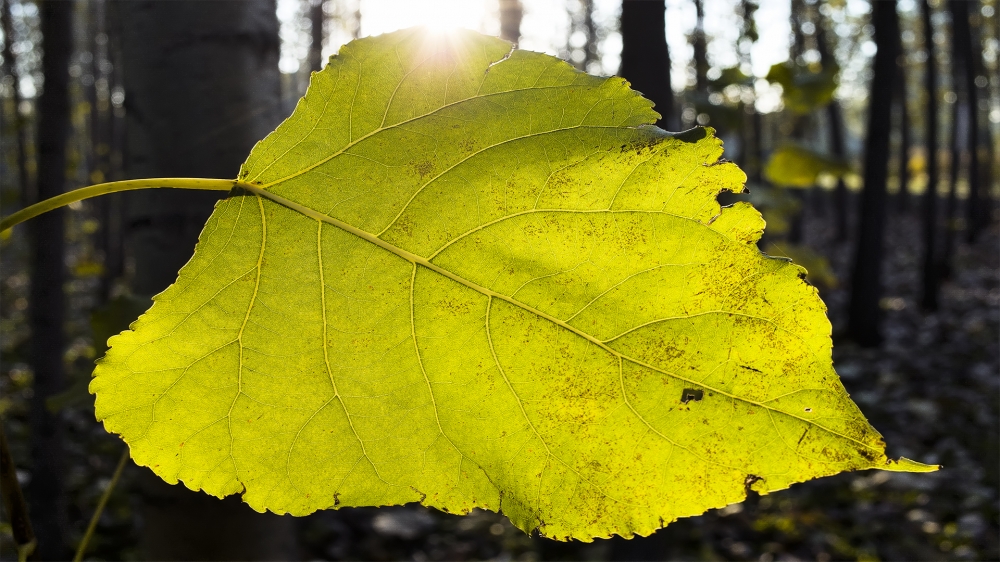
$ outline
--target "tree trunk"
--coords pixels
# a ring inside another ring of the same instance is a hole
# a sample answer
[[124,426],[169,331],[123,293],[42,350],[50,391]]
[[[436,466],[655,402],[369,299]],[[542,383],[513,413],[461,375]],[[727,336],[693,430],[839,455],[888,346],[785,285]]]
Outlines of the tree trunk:
[[[845,154],[843,134],[844,128],[841,109],[837,100],[833,99],[826,107],[829,135],[829,146],[831,155],[837,158],[843,158]],[[834,191],[835,223],[835,234],[837,242],[846,242],[848,237],[848,219],[849,199],[846,184],[839,175]],[[821,14],[816,24],[816,39],[821,65],[825,66],[834,62],[830,54],[828,45],[826,41],[826,19]]]
[[981,210],[985,207],[980,202],[980,190],[978,152],[978,103],[977,88],[975,84],[976,72],[975,58],[979,51],[973,48],[973,38],[970,27],[970,7],[975,6],[973,2],[952,0],[949,5],[953,20],[953,35],[956,57],[960,52],[964,65],[964,87],[966,100],[967,146],[968,162],[967,173],[968,191],[966,221],[966,241],[971,244],[975,242],[983,223]]
[[11,2],[7,0],[4,4],[2,29],[4,34],[3,55],[4,63],[12,80],[13,115],[7,126],[11,126],[15,129],[16,145],[16,157],[20,206],[28,206],[35,198],[28,175],[27,164],[26,120],[22,116],[20,107],[22,100],[19,85],[19,74],[12,51],[13,33]]
[[935,45],[933,39],[933,29],[931,9],[927,0],[922,0],[921,5],[925,47],[927,55],[927,68],[925,74],[925,84],[927,104],[925,117],[926,123],[926,155],[928,180],[923,199],[923,231],[924,235],[922,261],[922,291],[921,302],[924,310],[933,311],[937,309],[940,282],[936,252],[937,222],[938,148],[937,66]]
[[[106,67],[109,63],[109,44],[105,0],[92,0],[90,14],[92,21],[92,71],[94,79],[88,93],[91,98],[91,141],[92,167],[90,175],[90,183],[110,181],[110,172],[112,116],[109,87],[111,77]],[[103,257],[103,267],[98,297],[99,305],[111,298],[114,286],[121,275],[121,198],[106,196],[91,200],[99,220],[101,229],[99,233],[97,243]]]
[[[31,425],[32,479],[27,489],[38,546],[38,557],[44,560],[59,560],[67,557],[67,502],[63,487],[63,427],[59,416],[49,411],[46,402],[48,398],[63,391],[65,384],[63,356],[65,345],[64,322],[65,297],[63,287],[65,280],[64,251],[64,212],[57,210],[41,215],[28,223],[32,242],[30,299],[31,355],[34,372],[33,395],[31,401]],[[69,82],[69,61],[72,50],[72,15],[76,3],[64,1],[44,1],[40,5],[43,54],[44,88],[38,102],[38,198],[42,200],[64,193],[66,180],[66,148],[70,125]]]
[[670,72],[671,66],[665,31],[665,3],[661,0],[623,0],[620,21],[620,31],[623,43],[619,75],[629,81],[634,89],[640,92],[654,103],[654,109],[661,114],[660,124],[666,129],[675,130],[679,128],[679,123],[674,106],[674,95],[670,83]]
[[[952,265],[958,228],[957,219],[957,186],[960,175],[964,140],[963,136],[968,125],[965,121],[966,116],[962,111],[962,103],[961,98],[952,105],[952,129],[948,192],[945,209],[945,235],[941,249],[938,267],[939,278],[943,280],[950,278],[952,271]],[[955,69],[956,79],[959,72]],[[952,67],[957,69],[958,65]]]
[[[138,0],[116,4],[121,16],[127,128],[126,173],[129,177],[173,176],[234,178],[252,146],[274,128],[281,118],[278,68],[278,30],[274,0],[213,1],[173,0]],[[288,559],[296,557],[292,518],[256,513],[234,497],[222,501],[180,485],[169,486],[148,472],[144,472],[142,518],[145,522],[140,545],[144,559],[158,560],[241,559],[247,560]],[[173,190],[150,190],[131,195],[127,207],[128,229],[126,244],[134,265],[133,292],[147,297],[159,292],[175,280],[179,269],[190,257],[199,233],[219,196],[211,193]]]
[[696,91],[703,94],[707,94],[708,88],[708,81],[707,74],[709,67],[707,60],[707,40],[704,28],[704,0],[694,0],[696,12],[696,24],[692,36],[693,60],[695,70],[696,84],[695,82]]
[[957,185],[962,165],[963,155],[967,155],[966,178],[969,186],[966,204],[967,211],[965,225],[968,243],[974,242],[978,232],[980,203],[978,197],[977,117],[975,76],[972,65],[971,39],[966,2],[951,0],[949,5],[952,21],[953,82],[957,100],[953,106],[951,159],[949,193],[946,211],[946,232],[939,274],[944,278],[951,277],[958,226],[958,216]]
[[581,0],[583,11],[583,24],[587,37],[587,42],[585,46],[585,52],[584,69],[589,71],[590,65],[599,60],[597,27],[593,17],[594,11],[594,0]]
[[[896,96],[899,102],[900,114],[899,122],[900,132],[899,163],[898,173],[899,181],[899,192],[897,198],[897,207],[899,211],[905,211],[910,208],[909,185],[910,180],[909,167],[911,140],[906,78],[906,67],[902,58],[898,66],[896,83],[897,87]],[[900,43],[898,52],[903,56],[902,44]]]
[[[881,342],[880,323],[881,271],[882,263],[883,235],[886,211],[886,184],[888,171],[889,141],[892,95],[869,95],[869,117],[864,172],[864,186],[860,203],[860,226],[853,267],[848,326],[850,336],[859,344],[867,347],[876,346]],[[872,23],[875,29],[875,40],[878,50],[874,58],[872,85],[889,83],[896,75],[896,49],[899,31],[895,0],[873,3]]]
[[309,15],[311,27],[311,40],[309,52],[309,63],[311,71],[319,71],[322,67],[322,50],[324,35],[324,24],[325,20],[324,9],[324,0],[310,0],[310,5]]
[[500,37],[517,45],[520,37],[520,27],[523,16],[523,7],[520,0],[500,0]]

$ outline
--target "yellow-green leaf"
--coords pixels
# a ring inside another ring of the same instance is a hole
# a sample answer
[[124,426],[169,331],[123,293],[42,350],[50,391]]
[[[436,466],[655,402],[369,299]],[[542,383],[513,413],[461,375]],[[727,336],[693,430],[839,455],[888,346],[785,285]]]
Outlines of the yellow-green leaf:
[[352,42],[318,74],[291,117],[254,149],[238,175],[242,186],[217,206],[178,281],[155,299],[153,307],[112,343],[92,382],[98,418],[127,441],[134,459],[166,479],[219,496],[240,492],[253,509],[301,515],[323,508],[415,502],[462,514],[476,507],[502,511],[520,528],[560,539],[648,534],[671,521],[742,500],[750,488],[764,494],[818,476],[856,469],[925,470],[931,467],[886,459],[883,441],[846,394],[831,365],[830,329],[823,304],[796,265],[762,255],[754,245],[765,225],[749,203],[720,210],[714,196],[721,190],[742,191],[745,175],[733,164],[720,162],[721,144],[708,128],[670,135],[650,125],[658,116],[621,78],[592,78],[545,54],[511,50],[509,43],[469,32],[443,38],[412,30]]
[[794,113],[801,115],[805,115],[825,106],[833,100],[833,96],[837,88],[839,67],[835,62],[824,66],[795,64],[791,60],[773,65],[770,69],[766,77],[768,81],[782,86],[782,98],[786,107]]
[[791,144],[786,144],[773,152],[765,166],[764,173],[768,180],[778,185],[788,187],[807,188],[815,186],[820,175],[825,174],[837,177],[842,176],[851,172],[850,165],[843,159],[826,155],[802,146]]

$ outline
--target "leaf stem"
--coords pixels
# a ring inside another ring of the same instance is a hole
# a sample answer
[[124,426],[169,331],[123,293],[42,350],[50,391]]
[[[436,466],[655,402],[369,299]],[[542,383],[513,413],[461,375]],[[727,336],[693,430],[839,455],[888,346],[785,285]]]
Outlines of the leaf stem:
[[101,183],[73,190],[34,204],[14,213],[0,221],[0,232],[5,231],[20,223],[51,210],[79,201],[104,194],[140,189],[165,188],[229,191],[239,183],[235,180],[194,178],[148,178]]
[[111,480],[100,498],[94,513],[90,521],[87,529],[76,551],[74,558],[74,562],[80,562],[83,558],[90,540],[96,528],[97,524],[109,498],[118,481],[129,458],[129,451],[127,447],[123,452]]

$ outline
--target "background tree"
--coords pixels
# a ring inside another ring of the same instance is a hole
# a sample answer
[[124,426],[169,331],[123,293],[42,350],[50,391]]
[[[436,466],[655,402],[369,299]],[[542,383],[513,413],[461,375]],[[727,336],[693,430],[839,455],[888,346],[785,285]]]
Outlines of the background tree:
[[661,123],[667,130],[677,130],[679,125],[674,106],[674,95],[670,82],[671,65],[664,24],[665,20],[665,4],[659,0],[623,0],[620,21],[620,30],[622,38],[621,64],[619,74],[630,82],[634,89],[641,92],[654,103],[654,108],[661,116]]
[[[128,143],[124,170],[128,177],[234,177],[253,145],[277,125],[281,118],[278,73],[278,32],[274,0],[218,1],[143,1],[119,3],[124,71]],[[255,513],[234,496],[221,501],[179,486],[168,486],[146,470],[142,485],[144,498],[142,548],[147,559],[287,559],[294,556],[294,531],[291,519]],[[155,190],[134,194],[127,203],[127,251],[135,266],[130,288],[137,296],[149,298],[174,281],[178,271],[187,260],[218,195]]]
[[[872,95],[870,99],[864,166],[864,185],[860,202],[860,227],[852,271],[848,329],[852,339],[864,346],[874,346],[881,343],[880,321],[881,275],[883,251],[883,236],[886,212],[886,190],[892,96],[891,91],[880,95]],[[895,0],[874,3],[872,21],[877,49],[873,65],[873,91],[880,84],[889,84],[896,75],[896,62],[899,28]]]
[[932,311],[937,310],[940,280],[937,252],[937,226],[938,149],[938,80],[936,51],[934,37],[933,15],[929,2],[924,0],[921,4],[921,13],[923,26],[924,44],[926,50],[925,91],[926,106],[925,121],[925,148],[927,164],[927,183],[923,199],[923,216],[922,289],[921,304],[927,310]]
[[897,61],[897,77],[895,83],[897,89],[895,93],[898,111],[899,151],[897,174],[898,182],[897,208],[903,212],[909,209],[909,190],[910,174],[909,170],[911,143],[911,126],[909,114],[909,86],[907,82],[910,73],[907,70],[907,51],[904,47],[902,41],[902,33],[899,38],[900,43],[897,47],[899,55]]
[[[974,243],[982,226],[981,211],[983,207],[980,202],[979,153],[979,145],[978,106],[975,65],[976,52],[970,27],[970,19],[975,3],[952,0],[949,4],[953,22],[953,42],[956,73],[961,66],[961,79],[956,81],[956,90],[964,91],[964,104],[960,106],[966,113],[964,121],[967,125],[965,142],[968,161],[966,168],[968,188],[966,211],[966,242]],[[957,126],[954,133],[959,134]]]
[[[27,124],[21,113],[21,104],[22,100],[19,85],[19,74],[17,70],[12,51],[13,33],[11,6],[11,1],[3,1],[3,9],[0,15],[4,37],[3,50],[4,71],[11,79],[11,94],[10,115],[5,117],[6,127],[12,127],[15,140],[15,153],[17,176],[17,185],[22,205],[33,197],[30,191],[30,181],[27,168],[27,149],[26,132]],[[8,107],[5,103],[4,111],[8,111]]]
[[[841,159],[846,156],[844,140],[844,129],[843,116],[839,100],[833,99],[825,108],[830,154],[835,158]],[[848,208],[849,202],[848,191],[843,176],[837,175],[834,191],[834,208],[836,239],[839,242],[845,242],[848,237]],[[817,49],[822,67],[828,68],[836,63],[831,53],[826,31],[831,25],[821,13],[817,27]]]
[[309,66],[311,71],[315,72],[321,69],[323,64],[322,55],[323,44],[325,35],[324,31],[325,23],[325,1],[321,0],[310,0],[309,7],[310,31]]
[[[49,411],[47,400],[64,390],[65,384],[63,352],[66,346],[64,328],[66,302],[63,287],[65,276],[64,252],[65,213],[60,210],[50,213],[29,225],[32,244],[30,308],[31,356],[34,373],[34,389],[31,410],[33,476],[27,492],[39,545],[38,556],[46,561],[67,558],[68,550],[66,498],[64,491],[64,428],[59,416]],[[44,52],[43,59],[44,89],[38,103],[39,134],[38,149],[39,166],[37,192],[39,200],[55,196],[66,190],[66,145],[69,134],[69,61],[71,50],[73,2],[44,2],[41,6],[41,25]]]
[[520,27],[523,16],[523,7],[520,0],[500,0],[499,12],[500,16],[500,37],[517,45],[521,34]]

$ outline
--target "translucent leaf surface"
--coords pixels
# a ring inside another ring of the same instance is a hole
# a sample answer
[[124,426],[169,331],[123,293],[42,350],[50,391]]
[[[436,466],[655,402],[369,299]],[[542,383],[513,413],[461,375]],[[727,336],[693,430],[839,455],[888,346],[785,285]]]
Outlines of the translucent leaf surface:
[[749,203],[720,210],[714,196],[721,190],[742,191],[745,175],[733,164],[719,162],[722,144],[703,128],[672,136],[650,125],[658,115],[621,78],[592,78],[546,55],[513,50],[503,41],[469,32],[444,39],[411,30],[352,42],[313,81],[292,116],[253,150],[238,177],[245,186],[218,204],[180,278],[124,333],[114,338],[92,381],[99,419],[128,442],[134,459],[167,480],[219,496],[238,493],[255,509],[302,515],[323,508],[417,502],[459,514],[476,507],[503,511],[519,527],[557,538],[647,534],[675,519],[741,501],[750,487],[763,494],[815,477],[864,468],[919,470],[923,465],[886,459],[882,439],[852,403],[832,368],[830,330],[823,304],[795,264],[761,255],[754,244],[765,225]]

